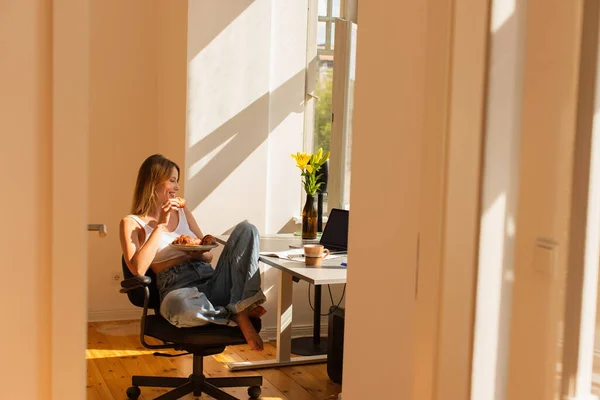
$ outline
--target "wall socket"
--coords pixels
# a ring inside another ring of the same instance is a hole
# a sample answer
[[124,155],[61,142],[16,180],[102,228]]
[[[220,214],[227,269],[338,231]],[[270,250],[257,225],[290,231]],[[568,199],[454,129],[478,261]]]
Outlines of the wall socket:
[[112,271],[111,274],[110,278],[112,283],[117,284],[119,284],[123,279],[122,272],[118,271]]

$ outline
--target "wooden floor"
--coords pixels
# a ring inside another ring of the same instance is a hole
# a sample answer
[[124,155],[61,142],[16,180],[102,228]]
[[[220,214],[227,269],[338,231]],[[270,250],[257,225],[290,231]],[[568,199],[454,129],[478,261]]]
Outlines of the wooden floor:
[[[139,340],[139,321],[128,321],[124,322],[88,323],[88,348],[86,352],[87,366],[87,400],[127,400],[125,392],[131,384],[131,375],[151,375],[188,377],[192,370],[192,355],[174,358],[154,357],[151,351],[143,347]],[[342,388],[327,377],[326,364],[318,364],[251,371],[237,372],[229,372],[222,362],[270,359],[274,358],[275,348],[272,343],[267,343],[263,352],[253,352],[248,345],[231,346],[226,348],[225,352],[204,358],[204,374],[210,377],[244,375],[263,375],[262,400],[316,400],[335,399]],[[140,399],[153,399],[168,390],[157,388],[142,388]],[[225,390],[230,394],[241,399],[248,399],[246,388],[231,388]],[[183,399],[214,399],[207,395],[196,397],[189,395]],[[155,340],[151,343],[161,343]]]

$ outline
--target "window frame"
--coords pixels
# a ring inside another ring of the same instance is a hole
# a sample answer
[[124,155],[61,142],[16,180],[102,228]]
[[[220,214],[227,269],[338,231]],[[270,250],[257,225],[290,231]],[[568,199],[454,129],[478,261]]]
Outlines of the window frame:
[[[349,199],[343,200],[346,182],[344,178],[346,161],[350,155],[348,146],[347,121],[352,117],[347,115],[349,95],[350,49],[352,30],[357,28],[357,0],[340,0],[340,18],[333,17],[333,0],[327,0],[327,16],[318,16],[318,0],[308,0],[308,10],[306,66],[304,122],[304,130],[303,147],[305,152],[313,152],[314,138],[315,101],[319,99],[315,96],[319,53],[334,55],[333,70],[332,99],[332,123],[330,144],[331,156],[329,163],[329,174],[327,200],[328,205],[326,215],[331,208],[349,208]],[[326,22],[325,50],[318,51],[317,44],[318,22]],[[330,49],[331,45],[331,31],[335,23],[334,49]]]

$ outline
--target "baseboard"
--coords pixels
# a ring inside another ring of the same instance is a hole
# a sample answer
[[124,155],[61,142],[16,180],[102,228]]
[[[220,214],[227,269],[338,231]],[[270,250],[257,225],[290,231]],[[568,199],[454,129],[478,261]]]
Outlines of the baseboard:
[[[139,320],[141,317],[141,313],[140,309],[133,309],[129,310],[110,310],[88,311],[88,322],[104,322],[130,320]],[[311,336],[313,335],[313,325],[300,325],[292,327],[292,338],[298,337]],[[266,341],[275,340],[277,331],[276,325],[271,327],[263,327],[260,333],[261,338]],[[321,336],[327,336],[328,330],[327,324],[321,323]],[[151,309],[149,313],[154,314]]]
[[[292,326],[292,338],[298,337],[313,336],[313,325],[301,325],[299,326]],[[265,341],[270,341],[276,339],[277,328],[275,326],[271,327],[263,327],[260,333],[261,338]],[[321,336],[327,336],[328,332],[328,328],[327,324],[321,324]]]

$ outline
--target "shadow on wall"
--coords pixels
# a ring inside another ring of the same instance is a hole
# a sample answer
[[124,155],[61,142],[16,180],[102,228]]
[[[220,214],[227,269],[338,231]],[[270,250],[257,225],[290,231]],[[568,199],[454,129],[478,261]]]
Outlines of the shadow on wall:
[[[196,210],[208,201],[212,202],[211,196],[244,163],[266,165],[256,161],[257,149],[262,155],[269,137],[279,125],[293,114],[302,115],[304,111],[304,93],[306,69],[304,64],[285,64],[284,70],[276,67],[276,72],[269,70],[270,44],[261,40],[269,37],[262,12],[270,10],[266,3],[252,0],[230,0],[227,4],[205,0],[194,0],[188,6],[188,96],[200,100],[194,104],[203,104],[201,111],[188,104],[188,140],[186,152],[186,176],[185,193],[191,210]],[[205,78],[214,74],[216,80],[223,79],[223,88],[216,101],[208,99],[211,90],[219,90],[219,83]],[[254,59],[246,48],[259,38],[261,42],[255,52],[261,59]],[[227,95],[238,107],[232,109],[231,104],[218,104],[228,101]],[[194,60],[201,63],[199,68],[192,70],[190,66]],[[249,81],[257,71],[260,75],[257,82]],[[198,82],[189,76],[199,77],[194,71],[204,74]],[[205,113],[211,114],[211,110],[215,110],[215,117],[207,117]],[[206,120],[217,124],[207,126]],[[192,144],[189,140],[190,134],[194,139]],[[264,186],[259,189],[264,196]],[[226,112],[228,117],[221,118]],[[285,71],[285,75],[276,73]],[[242,175],[250,172],[244,170]],[[197,58],[202,54],[204,58]]]
[[193,42],[188,42],[188,54],[192,54],[197,55],[203,50],[224,30],[250,7],[256,0],[228,0],[226,7],[214,3],[213,0],[193,0],[199,3],[196,10],[202,10],[202,12],[210,15],[210,18],[204,18],[202,26],[202,36],[194,38]]
[[[195,199],[192,210],[200,204],[248,157],[267,139],[271,131],[276,128],[290,113],[303,113],[303,103],[295,100],[303,97],[302,92],[298,90],[304,81],[305,69],[302,69],[275,90],[260,97],[247,107],[191,147],[188,151],[188,156],[191,164],[201,160],[213,151],[223,146],[217,154],[204,165],[202,169],[189,179],[186,190],[189,198]],[[264,118],[261,125],[256,124],[248,126],[248,121],[253,121],[253,116],[260,115],[269,115],[269,118]],[[264,111],[269,109],[271,103],[269,114]]]
[[[294,219],[295,218],[290,218],[289,220],[277,233],[281,234],[282,233],[293,233],[300,230],[301,229],[301,225],[296,223]],[[236,225],[233,226],[225,230],[222,234],[225,235],[230,235],[233,231],[234,230]],[[246,218],[245,220],[241,222],[249,222]]]
[[287,223],[283,226],[281,227],[277,233],[293,233],[297,231],[301,230],[301,224],[296,223],[294,218],[290,218]]

